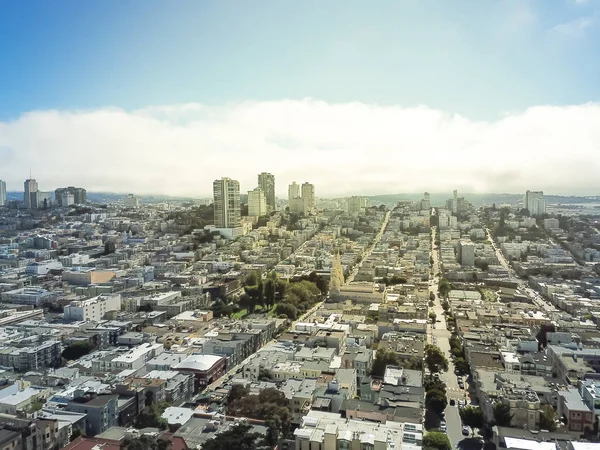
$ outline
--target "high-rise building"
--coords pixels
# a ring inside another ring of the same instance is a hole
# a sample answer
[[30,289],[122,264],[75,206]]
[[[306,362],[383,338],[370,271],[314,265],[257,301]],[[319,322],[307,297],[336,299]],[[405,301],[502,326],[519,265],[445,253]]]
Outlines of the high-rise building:
[[472,267],[475,263],[475,247],[473,243],[469,241],[465,240],[460,240],[458,243],[458,262],[463,266],[467,266]]
[[453,193],[451,208],[453,214],[457,214],[458,210],[458,195],[457,190],[454,190]]
[[352,214],[357,214],[364,213],[367,205],[367,200],[365,197],[353,196],[348,199],[348,212]]
[[4,181],[0,180],[0,206],[5,206],[6,204],[6,184]]
[[268,207],[265,195],[263,191],[259,186],[253,190],[248,192],[248,215],[252,217],[258,217],[265,216],[268,212]]
[[126,208],[135,209],[139,208],[140,204],[139,202],[139,198],[137,197],[133,194],[128,194],[123,200],[125,209]]
[[543,191],[531,191],[527,190],[524,197],[523,204],[524,208],[529,211],[530,216],[538,216],[542,215],[546,213],[546,201],[544,197]]
[[422,200],[420,202],[418,206],[420,211],[426,211],[431,209],[430,193],[428,192],[424,192],[424,196]]
[[300,186],[294,181],[293,183],[289,185],[288,190],[288,199],[291,204],[292,199],[295,199],[300,198]]
[[34,179],[27,179],[24,183],[24,201],[26,209],[33,209],[37,208],[38,204],[37,194],[38,190],[38,182]]
[[314,210],[315,206],[315,190],[314,185],[307,182],[302,184],[302,197],[304,205],[305,214]]
[[269,173],[264,172],[258,175],[258,187],[263,191],[269,211],[274,211],[276,207],[275,188],[275,179],[274,175]]
[[239,181],[224,177],[223,179],[213,181],[214,213],[214,219],[216,228],[235,228],[240,226],[241,222],[240,189]]
[[87,191],[83,188],[78,188],[71,186],[64,188],[59,188],[55,190],[55,199],[56,203],[60,206],[70,206],[63,204],[62,200],[65,193],[71,194],[73,197],[73,203],[82,205],[87,203]]

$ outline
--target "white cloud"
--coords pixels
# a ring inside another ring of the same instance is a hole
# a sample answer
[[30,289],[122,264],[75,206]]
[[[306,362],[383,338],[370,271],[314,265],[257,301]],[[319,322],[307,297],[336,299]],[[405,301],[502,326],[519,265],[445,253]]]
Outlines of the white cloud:
[[542,106],[507,115],[495,122],[478,122],[425,107],[405,108],[394,106],[387,107],[358,103],[333,104],[307,99],[300,101],[245,102],[219,106],[193,104],[177,106],[157,106],[130,112],[115,108],[86,111],[35,111],[23,115],[16,121],[0,123],[0,178],[7,180],[9,189],[20,189],[30,169],[42,188],[48,190],[65,185],[81,185],[91,191],[103,191],[205,196],[210,195],[213,179],[225,176],[239,179],[244,191],[256,187],[256,173],[267,170],[275,174],[278,194],[284,196],[291,181],[310,181],[316,184],[317,195],[333,195],[439,191],[519,192],[528,189],[542,189],[549,192],[597,194],[600,163],[597,153],[600,145],[600,104],[591,104],[563,107]]
[[595,17],[589,16],[591,17],[582,17],[575,20],[559,24],[555,26],[550,30],[553,32],[559,34],[563,36],[575,38],[582,37],[587,29],[594,25],[595,21]]

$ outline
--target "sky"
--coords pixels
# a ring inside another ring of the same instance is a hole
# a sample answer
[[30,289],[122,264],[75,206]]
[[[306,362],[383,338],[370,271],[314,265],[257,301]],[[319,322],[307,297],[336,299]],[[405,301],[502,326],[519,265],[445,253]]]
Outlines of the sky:
[[96,191],[199,196],[210,196],[213,179],[225,176],[240,180],[242,192],[255,188],[259,171],[275,173],[277,194],[284,197],[291,181],[315,183],[317,197],[428,191],[519,192],[530,189],[557,194],[600,194],[599,159],[600,139],[600,0],[380,0],[372,2],[349,0],[230,2],[219,1],[31,0],[24,2],[0,0],[0,174],[10,190],[21,190],[30,172],[44,190],[72,184]]

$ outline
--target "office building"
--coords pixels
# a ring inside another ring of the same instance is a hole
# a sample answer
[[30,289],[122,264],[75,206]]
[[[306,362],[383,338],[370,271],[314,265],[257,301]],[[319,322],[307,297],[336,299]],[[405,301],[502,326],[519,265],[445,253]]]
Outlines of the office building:
[[458,261],[462,266],[466,266],[471,267],[475,265],[475,247],[473,243],[469,241],[465,240],[460,240],[458,243]]
[[291,213],[307,215],[314,211],[315,205],[315,192],[314,185],[307,182],[303,183],[301,187],[294,181],[289,187],[288,190],[289,209]]
[[352,214],[359,214],[364,213],[367,205],[367,199],[364,197],[353,196],[348,199],[348,212]]
[[451,210],[453,214],[457,214],[458,212],[458,195],[457,190],[454,190],[453,193],[452,201],[451,206]]
[[[86,189],[70,186],[65,188],[59,188],[55,190],[55,200],[58,206],[66,207],[71,205],[69,204],[75,204],[81,205],[86,204],[87,200],[87,193]],[[64,200],[72,202],[66,205]]]
[[235,228],[241,225],[240,189],[239,182],[226,177],[213,181],[214,215],[214,219],[216,228]]
[[265,196],[267,207],[270,212],[274,211],[276,207],[275,188],[275,179],[274,175],[269,173],[264,172],[258,175],[258,186],[263,192]]
[[529,211],[530,216],[538,216],[542,215],[546,213],[546,200],[545,202],[543,191],[531,191],[527,190],[524,197],[523,203],[523,207]]
[[26,209],[33,209],[37,208],[38,201],[37,199],[38,185],[36,179],[27,179],[24,183],[24,201]]
[[268,212],[268,206],[264,191],[259,187],[258,187],[253,190],[248,192],[248,215],[252,217],[258,217],[265,216]]
[[315,190],[314,185],[307,182],[302,184],[302,196],[304,204],[305,210],[305,214],[312,211],[315,207]]
[[64,307],[64,317],[66,320],[81,321],[99,321],[103,319],[105,314],[110,311],[121,311],[121,294],[105,294],[94,298],[83,300],[75,300]]
[[5,206],[6,204],[6,183],[2,180],[0,180],[0,206]]

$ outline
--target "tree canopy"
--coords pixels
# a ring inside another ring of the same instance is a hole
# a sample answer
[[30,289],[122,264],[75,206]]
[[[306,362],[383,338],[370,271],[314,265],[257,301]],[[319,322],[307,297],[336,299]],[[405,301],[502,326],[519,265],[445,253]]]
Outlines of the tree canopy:
[[422,445],[425,450],[429,449],[442,450],[451,450],[452,446],[448,437],[445,433],[441,432],[432,432],[427,433],[423,438]]
[[226,431],[219,433],[218,437],[209,440],[202,444],[202,450],[231,450],[235,449],[244,450],[259,450],[271,448],[273,446],[268,446],[264,441],[264,437],[258,433],[252,432],[252,428],[248,425],[240,424],[241,425],[236,425]]
[[428,369],[431,373],[437,373],[448,370],[448,362],[446,358],[438,347],[430,344],[425,346],[425,364]]
[[431,390],[427,392],[425,402],[427,408],[435,413],[440,414],[444,411],[447,405],[447,400],[446,393],[443,391],[435,390]]
[[540,430],[555,431],[556,427],[555,418],[556,414],[554,409],[551,405],[547,404],[542,407],[542,414],[540,415],[540,419],[539,424]]
[[472,430],[476,428],[482,428],[484,424],[483,412],[482,412],[481,408],[472,406],[467,406],[460,409],[459,412],[463,424],[471,428]]
[[399,365],[400,361],[397,353],[392,350],[382,347],[377,349],[376,356],[373,362],[371,371],[371,375],[381,377],[384,375],[386,366],[391,365]]
[[94,345],[88,342],[78,342],[73,344],[66,347],[65,348],[62,353],[61,356],[67,360],[76,360],[89,353],[94,349]]
[[499,402],[495,404],[493,409],[494,413],[494,417],[495,423],[499,426],[505,427],[509,427],[511,424],[513,416],[510,411],[510,407],[503,403]]

